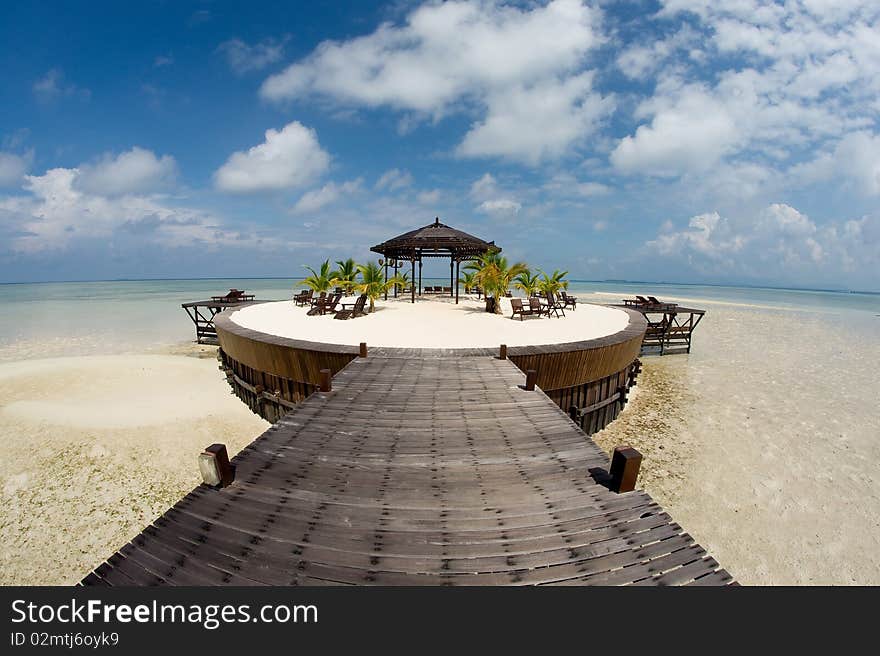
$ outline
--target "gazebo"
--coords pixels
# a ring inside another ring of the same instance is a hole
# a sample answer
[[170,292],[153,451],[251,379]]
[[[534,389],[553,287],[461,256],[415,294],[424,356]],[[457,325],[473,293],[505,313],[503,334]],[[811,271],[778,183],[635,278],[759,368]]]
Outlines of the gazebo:
[[441,223],[437,217],[435,222],[421,228],[407,232],[374,246],[369,250],[383,255],[386,279],[390,265],[396,273],[402,261],[410,261],[412,270],[412,302],[415,303],[416,289],[416,279],[415,264],[419,264],[418,279],[419,296],[422,292],[422,274],[423,258],[450,258],[450,287],[454,290],[451,295],[458,304],[459,292],[458,280],[461,262],[474,259],[488,251],[500,252],[501,248],[495,245],[494,241],[489,242]]

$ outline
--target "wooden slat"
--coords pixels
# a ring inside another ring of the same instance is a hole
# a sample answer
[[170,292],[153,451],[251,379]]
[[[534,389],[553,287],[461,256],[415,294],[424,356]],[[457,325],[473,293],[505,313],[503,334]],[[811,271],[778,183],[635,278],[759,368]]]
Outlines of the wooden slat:
[[[590,477],[590,468],[608,468],[608,457],[542,392],[521,389],[522,373],[512,363],[485,356],[415,357],[372,357],[353,360],[333,378],[333,392],[312,394],[234,458],[236,482],[221,491],[200,485],[81,582],[85,585],[276,585],[375,584],[379,585],[676,584],[729,584],[733,580],[644,492],[614,494]],[[622,377],[613,376],[604,393],[617,388]]]

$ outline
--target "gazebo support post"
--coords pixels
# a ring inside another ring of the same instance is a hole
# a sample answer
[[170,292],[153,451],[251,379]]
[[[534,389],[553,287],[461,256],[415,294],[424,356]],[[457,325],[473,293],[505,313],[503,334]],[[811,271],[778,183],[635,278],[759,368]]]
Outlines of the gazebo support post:
[[415,257],[413,254],[411,261],[411,301],[414,305],[415,301]]
[[[387,259],[385,259],[384,264],[384,281],[386,281],[387,283],[388,277],[388,264]],[[388,299],[388,294],[387,285],[386,285],[384,293],[384,300],[387,301]]]
[[454,298],[455,295],[453,291],[454,283],[454,256],[450,258],[450,291],[451,293],[449,297]]
[[459,302],[459,284],[460,264],[460,260],[456,259],[456,263],[455,286],[455,303],[458,304]]
[[418,285],[418,291],[420,297],[422,294],[422,274],[423,262],[420,258],[419,262]]

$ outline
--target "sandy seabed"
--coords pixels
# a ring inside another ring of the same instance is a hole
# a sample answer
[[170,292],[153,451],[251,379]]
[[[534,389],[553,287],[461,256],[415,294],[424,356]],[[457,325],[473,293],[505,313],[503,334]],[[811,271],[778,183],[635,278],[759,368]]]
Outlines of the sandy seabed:
[[209,443],[224,442],[233,456],[269,426],[233,396],[218,368],[214,349],[179,347],[175,350],[209,358],[178,355],[117,355],[43,359],[0,364],[0,435],[4,435],[0,463],[0,545],[0,584],[55,585],[76,583],[200,482],[196,455]]
[[[880,584],[880,419],[876,404],[880,391],[875,366],[880,360],[880,318],[869,317],[859,329],[839,315],[692,301],[710,311],[696,332],[693,354],[646,358],[636,393],[620,418],[593,438],[606,450],[629,442],[645,455],[639,484],[743,584]],[[0,433],[3,437],[0,465],[0,584],[74,584],[199,482],[195,456],[207,443],[225,442],[233,455],[269,426],[234,397],[217,369],[214,348],[182,344],[163,355],[90,356],[0,363]]]

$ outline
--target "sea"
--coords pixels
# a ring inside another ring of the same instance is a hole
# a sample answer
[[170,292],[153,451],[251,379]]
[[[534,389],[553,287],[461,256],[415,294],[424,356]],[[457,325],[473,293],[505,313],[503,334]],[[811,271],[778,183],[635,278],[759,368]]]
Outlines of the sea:
[[[136,280],[2,284],[0,291],[0,361],[72,355],[111,354],[161,350],[193,339],[194,327],[180,304],[224,294],[230,288],[245,289],[260,299],[287,300],[302,286],[298,279],[199,279],[195,280]],[[636,294],[656,296],[661,299],[682,300],[751,308],[801,311],[846,316],[869,329],[880,323],[880,295],[871,293],[649,283],[571,281],[568,292],[592,301],[613,303]],[[425,278],[423,285],[448,285],[448,280]]]

